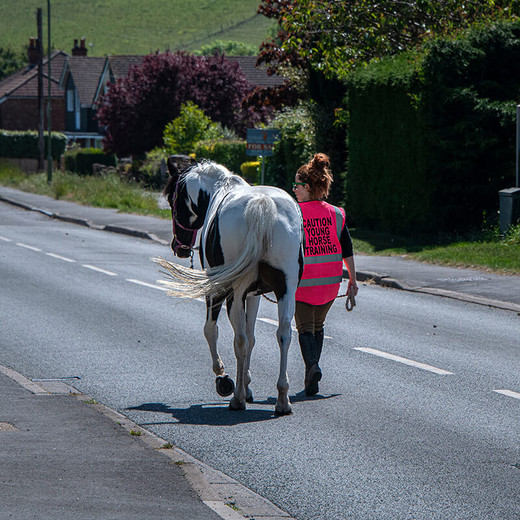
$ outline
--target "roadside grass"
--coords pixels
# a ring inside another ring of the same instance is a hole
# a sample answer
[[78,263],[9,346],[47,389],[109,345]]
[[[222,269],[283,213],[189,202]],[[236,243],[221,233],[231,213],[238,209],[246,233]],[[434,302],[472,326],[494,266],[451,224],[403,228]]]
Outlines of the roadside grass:
[[[520,275],[520,224],[512,227],[510,231],[505,237],[501,237],[496,226],[464,236],[440,235],[436,237],[426,236],[405,237],[354,228],[350,230],[353,239],[355,254],[378,255],[398,255],[414,260],[435,264],[482,269],[505,274]],[[147,191],[141,185],[124,180],[115,175],[101,177],[81,176],[68,172],[54,172],[52,184],[48,186],[46,173],[28,175],[10,163],[0,160],[0,184],[21,190],[79,203],[85,205],[117,209],[122,212],[156,216],[167,219],[171,218],[170,210],[158,209],[157,194]]]
[[8,162],[0,161],[0,184],[20,190],[49,196],[56,199],[65,200],[91,206],[117,209],[122,212],[156,216],[164,218],[171,218],[170,211],[158,208],[157,194],[148,191],[138,184],[125,181],[115,174],[97,177],[89,176],[82,176],[69,172],[54,172],[51,185],[47,184],[47,173],[32,174],[28,175]]
[[520,224],[512,227],[505,237],[501,237],[496,227],[482,231],[471,232],[464,236],[458,236],[441,235],[437,237],[401,237],[359,229],[350,229],[356,254],[395,256],[400,256],[413,260],[448,266],[482,269],[504,274],[520,275]]

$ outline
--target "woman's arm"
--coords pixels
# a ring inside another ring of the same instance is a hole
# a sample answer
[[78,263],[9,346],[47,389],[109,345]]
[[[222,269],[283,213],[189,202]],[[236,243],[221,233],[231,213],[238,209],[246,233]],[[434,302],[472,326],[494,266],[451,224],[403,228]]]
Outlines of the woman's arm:
[[349,279],[347,291],[348,292],[352,286],[353,293],[355,297],[358,292],[358,288],[356,278],[356,274],[354,256],[350,256],[342,259],[345,265],[349,274]]

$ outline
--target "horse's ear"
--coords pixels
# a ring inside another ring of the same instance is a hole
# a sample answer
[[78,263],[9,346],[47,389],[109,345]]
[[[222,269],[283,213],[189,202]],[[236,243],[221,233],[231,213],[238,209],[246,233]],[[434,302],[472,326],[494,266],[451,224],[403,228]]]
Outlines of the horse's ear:
[[167,163],[169,172],[172,177],[178,176],[196,163],[194,159],[189,156],[185,155],[172,155],[168,157]]

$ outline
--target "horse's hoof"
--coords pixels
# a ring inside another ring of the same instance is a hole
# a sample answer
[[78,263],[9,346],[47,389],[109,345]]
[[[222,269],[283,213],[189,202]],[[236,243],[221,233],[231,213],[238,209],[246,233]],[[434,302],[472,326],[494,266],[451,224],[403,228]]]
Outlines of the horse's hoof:
[[232,410],[236,411],[241,410],[245,410],[246,406],[245,402],[242,402],[238,401],[234,396],[230,401],[229,405],[229,409]]
[[291,415],[292,413],[292,409],[291,407],[284,409],[277,409],[275,406],[275,415],[278,416],[284,416]]
[[235,386],[233,380],[227,375],[222,376],[217,376],[215,383],[216,383],[216,390],[219,395],[223,397],[226,397],[232,394],[234,391]]
[[248,390],[246,398],[246,402],[249,403],[253,403],[254,401],[252,392],[249,390]]

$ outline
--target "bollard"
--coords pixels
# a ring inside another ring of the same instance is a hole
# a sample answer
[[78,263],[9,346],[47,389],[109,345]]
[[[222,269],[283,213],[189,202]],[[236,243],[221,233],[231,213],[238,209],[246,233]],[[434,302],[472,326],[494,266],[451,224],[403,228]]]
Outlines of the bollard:
[[516,224],[520,219],[520,188],[507,188],[499,191],[500,209],[500,221],[499,219],[500,234],[505,234],[508,230],[510,226]]

